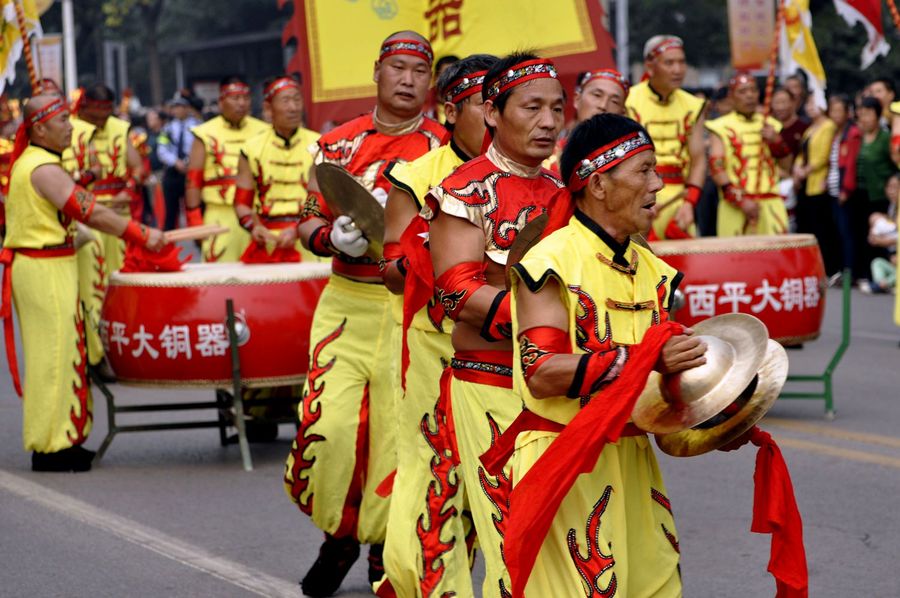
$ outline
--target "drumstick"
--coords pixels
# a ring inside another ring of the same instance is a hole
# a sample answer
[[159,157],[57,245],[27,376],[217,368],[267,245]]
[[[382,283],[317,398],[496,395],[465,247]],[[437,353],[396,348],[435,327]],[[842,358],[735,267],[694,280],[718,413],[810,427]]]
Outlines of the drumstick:
[[171,231],[164,232],[164,240],[168,243],[191,240],[201,240],[215,235],[227,233],[230,229],[227,227],[214,224],[203,225],[188,227]]

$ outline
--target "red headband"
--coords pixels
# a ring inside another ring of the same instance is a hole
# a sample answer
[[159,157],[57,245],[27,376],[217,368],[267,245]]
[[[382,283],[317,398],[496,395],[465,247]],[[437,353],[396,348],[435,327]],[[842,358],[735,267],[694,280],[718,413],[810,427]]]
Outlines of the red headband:
[[558,75],[557,69],[552,61],[541,58],[522,62],[515,65],[490,84],[488,91],[487,100],[494,101],[500,95],[516,86],[531,80],[542,78],[550,78],[557,79]]
[[630,157],[644,151],[654,149],[653,143],[645,132],[637,131],[626,135],[610,143],[599,148],[588,155],[573,172],[567,186],[570,192],[574,193],[584,188],[591,174],[595,172],[606,172]]
[[113,108],[113,100],[98,100],[85,97],[84,98],[81,103],[81,107],[107,108]]
[[665,52],[671,49],[683,49],[683,41],[676,37],[667,37],[661,41],[647,52],[645,58],[648,61],[653,60]]
[[26,127],[30,129],[30,128],[39,123],[45,122],[61,112],[62,112],[68,109],[66,102],[61,98],[57,98],[45,106],[45,107],[30,115],[26,122]]
[[429,43],[417,40],[409,39],[395,39],[386,41],[381,46],[379,57],[379,62],[383,62],[388,57],[397,54],[402,54],[409,55],[420,58],[429,64],[429,67],[433,62],[433,51]]
[[755,84],[756,82],[755,78],[750,73],[746,72],[737,72],[729,81],[729,90],[732,91],[739,85],[751,82]]
[[250,88],[246,84],[239,82],[232,82],[220,87],[220,97],[224,97],[236,95],[250,95]]
[[611,69],[603,69],[589,72],[584,75],[582,81],[577,85],[580,92],[590,81],[597,79],[603,79],[611,81],[621,87],[626,98],[629,94],[630,86],[628,82],[617,70]]
[[264,101],[270,101],[281,92],[290,89],[294,89],[298,90],[301,88],[295,79],[288,77],[280,77],[267,86],[264,91]]
[[485,75],[487,74],[486,69],[468,74],[453,81],[448,87],[444,95],[445,101],[456,104],[469,97],[482,91],[483,84]]

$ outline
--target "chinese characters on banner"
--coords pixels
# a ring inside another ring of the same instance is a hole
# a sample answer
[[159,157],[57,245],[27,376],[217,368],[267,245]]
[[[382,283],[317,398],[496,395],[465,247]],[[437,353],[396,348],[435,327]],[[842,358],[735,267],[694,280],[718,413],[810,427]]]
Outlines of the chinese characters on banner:
[[755,70],[763,68],[768,61],[774,34],[775,7],[774,0],[728,0],[729,32],[733,67],[737,70]]
[[428,5],[424,13],[424,17],[428,24],[428,40],[433,44],[439,41],[462,35],[461,20],[461,11],[464,0],[428,0]]
[[148,331],[143,323],[133,330],[127,329],[126,324],[121,322],[100,320],[100,335],[106,353],[114,353],[121,356],[127,352],[135,359],[145,355],[153,360],[198,359],[225,356],[229,346],[229,340],[224,323],[197,324],[193,327],[186,325],[166,325],[159,331]]
[[747,282],[724,282],[720,284],[688,284],[683,289],[686,301],[686,308],[691,320],[712,317],[718,314],[739,312],[750,313],[766,320],[764,312],[799,312],[818,308],[821,298],[818,278],[814,276],[799,278],[785,278],[779,281],[770,281],[764,278],[756,288],[749,287]]
[[406,30],[419,32],[431,41],[436,60],[449,55],[462,57],[475,53],[502,55],[527,47],[556,62],[563,85],[572,89],[576,75],[586,69],[614,67],[612,52],[614,43],[604,24],[604,11],[601,3],[595,0],[411,0],[278,0],[281,6],[292,5],[293,14],[283,32],[283,42],[297,41],[297,50],[287,67],[288,71],[302,73],[309,126],[318,130],[327,121],[342,122],[372,109],[376,90],[373,80],[373,64],[383,39],[396,32]]

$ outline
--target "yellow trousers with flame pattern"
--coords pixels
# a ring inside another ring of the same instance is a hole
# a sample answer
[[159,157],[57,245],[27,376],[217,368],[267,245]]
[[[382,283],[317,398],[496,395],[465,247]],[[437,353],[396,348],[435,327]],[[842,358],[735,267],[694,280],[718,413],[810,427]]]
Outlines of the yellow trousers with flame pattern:
[[500,435],[518,416],[522,408],[521,399],[510,389],[462,380],[454,377],[451,384],[452,415],[459,454],[460,468],[480,547],[484,556],[486,573],[481,595],[485,598],[503,598],[509,595],[510,583],[503,555],[503,537],[508,519],[508,495],[511,488],[511,467],[508,463],[499,477],[489,475],[481,464],[480,456],[492,446]]
[[398,396],[396,409],[397,417],[398,465],[393,489],[384,554],[386,574],[398,598],[426,598],[451,595],[461,598],[473,597],[469,556],[473,532],[470,516],[466,511],[462,478],[447,447],[447,421],[438,410],[440,376],[454,354],[449,334],[410,327],[408,334],[410,362],[406,378],[406,391]]
[[353,536],[365,544],[383,544],[385,537],[390,497],[379,496],[375,490],[396,468],[396,416],[394,412],[394,385],[398,355],[395,349],[399,330],[390,313],[387,288],[379,284],[367,284],[332,275],[321,296],[314,316],[310,339],[311,351],[308,376],[299,408],[300,426],[286,462],[284,481],[286,492],[304,513],[308,514],[319,529],[336,537]]
[[16,254],[12,267],[12,295],[21,330],[24,369],[23,390],[23,445],[25,450],[46,453],[60,451],[83,443],[92,429],[92,401],[86,373],[87,366],[84,323],[78,289],[77,261],[75,256],[36,258]]
[[[619,596],[631,598],[668,598],[681,596],[678,542],[670,505],[653,451],[646,436],[622,437],[617,443],[605,446],[593,471],[580,476],[562,502],[538,555],[525,590],[526,598],[543,598],[549,596]],[[512,462],[516,482],[526,474],[557,437],[557,433],[529,431],[518,436]]]

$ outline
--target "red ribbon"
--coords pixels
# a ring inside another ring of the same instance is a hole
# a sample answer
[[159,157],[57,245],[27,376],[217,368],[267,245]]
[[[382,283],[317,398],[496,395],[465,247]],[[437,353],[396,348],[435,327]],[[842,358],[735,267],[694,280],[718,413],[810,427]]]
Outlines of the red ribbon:
[[[427,234],[429,227],[429,222],[417,214],[401,235],[400,244],[401,252],[407,257],[409,264],[404,286],[401,367],[401,383],[405,390],[406,372],[409,366],[408,330],[416,313],[428,305],[434,293],[434,274],[430,253],[421,234]],[[443,309],[437,316],[443,317]]]
[[630,348],[630,356],[621,374],[608,386],[594,395],[586,406],[579,412],[514,488],[510,495],[510,518],[505,538],[506,561],[511,581],[513,598],[522,598],[529,577],[540,549],[561,503],[579,475],[593,470],[605,445],[618,440],[627,423],[636,401],[644,387],[648,376],[655,364],[666,341],[683,330],[682,326],[673,322],[665,322],[648,329],[641,343]]
[[0,262],[3,266],[2,285],[2,305],[0,305],[0,317],[3,321],[5,343],[8,365],[16,393],[19,397],[23,397],[19,372],[15,342],[14,329],[11,306],[12,302],[11,277],[14,251],[8,248],[3,248],[0,252]]
[[768,433],[754,427],[751,433],[750,442],[759,447],[754,475],[754,498],[752,532],[772,534],[768,571],[776,578],[776,598],[806,598],[808,594],[808,573],[803,538],[802,521],[797,505],[789,472],[779,447]]

